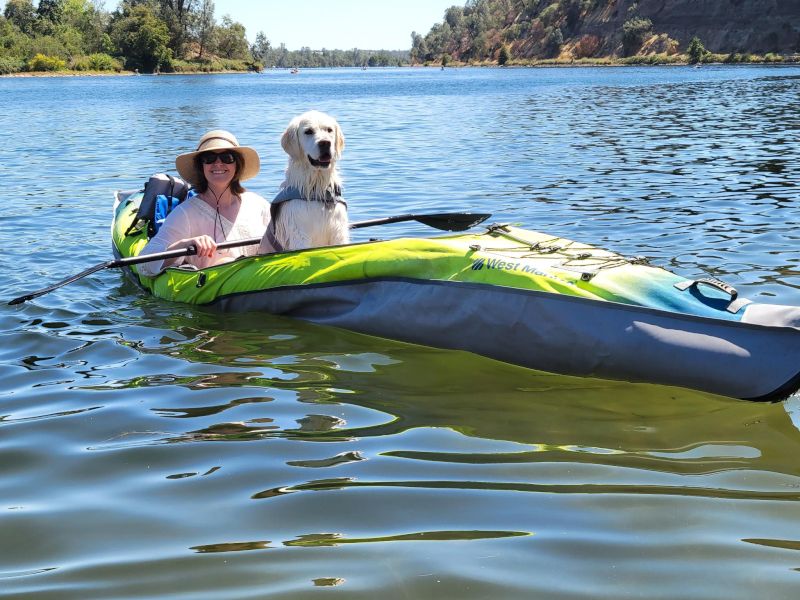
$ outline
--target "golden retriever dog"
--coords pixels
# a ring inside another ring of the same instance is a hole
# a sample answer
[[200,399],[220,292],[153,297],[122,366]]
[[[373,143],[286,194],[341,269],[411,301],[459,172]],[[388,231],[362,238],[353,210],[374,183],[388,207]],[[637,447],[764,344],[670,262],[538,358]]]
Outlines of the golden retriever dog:
[[292,119],[281,138],[282,147],[289,157],[284,180],[277,196],[273,199],[271,208],[272,219],[259,248],[262,253],[295,250],[313,247],[345,244],[349,242],[349,227],[346,204],[343,199],[341,189],[342,182],[337,168],[344,146],[344,137],[340,126],[333,117],[318,111],[309,111]]

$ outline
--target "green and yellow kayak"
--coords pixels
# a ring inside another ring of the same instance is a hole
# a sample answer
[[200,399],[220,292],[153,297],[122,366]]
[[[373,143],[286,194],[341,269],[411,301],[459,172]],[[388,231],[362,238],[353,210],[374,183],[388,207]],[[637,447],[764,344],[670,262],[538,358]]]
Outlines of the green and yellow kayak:
[[[212,305],[226,311],[265,311],[393,339],[449,349],[465,350],[513,364],[558,373],[680,386],[744,399],[767,400],[784,398],[800,386],[800,307],[766,305],[741,299],[733,288],[713,279],[689,280],[638,260],[566,239],[505,225],[493,225],[479,232],[369,242],[250,257],[206,269],[169,268],[154,279],[137,274],[135,265],[127,269],[136,282],[159,298],[182,303]],[[147,243],[146,231],[125,235],[136,215],[142,193],[117,194],[112,227],[113,250],[118,258],[137,256]]]

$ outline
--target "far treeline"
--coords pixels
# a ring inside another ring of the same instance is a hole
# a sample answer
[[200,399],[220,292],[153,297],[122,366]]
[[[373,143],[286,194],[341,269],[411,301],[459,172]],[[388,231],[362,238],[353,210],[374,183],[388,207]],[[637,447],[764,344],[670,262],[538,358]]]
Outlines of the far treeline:
[[470,0],[463,6],[453,6],[445,11],[444,19],[424,35],[412,33],[411,61],[424,64],[490,64],[513,65],[552,64],[655,64],[713,62],[800,62],[800,2],[783,0]]
[[288,50],[283,43],[275,48],[261,31],[250,45],[244,25],[226,16],[217,22],[213,0],[122,0],[112,12],[105,11],[103,0],[37,0],[7,0],[0,21],[0,75],[40,71],[115,72],[207,72],[259,70],[266,68],[397,66],[409,64],[480,64],[498,65],[575,64],[655,64],[713,62],[800,62],[800,1],[777,0],[469,0],[462,6],[455,5],[445,10],[444,19],[424,35],[411,32],[411,50],[310,49]]
[[408,63],[409,51],[329,50],[312,50],[308,48],[290,52],[283,43],[274,48],[263,32],[258,32],[252,45],[248,43],[245,26],[226,15],[218,23],[213,0],[123,0],[113,12],[103,10],[103,0],[38,0],[35,6],[32,0],[7,0],[0,21],[0,74],[42,71],[119,72],[123,70],[145,72],[208,72],[258,70],[273,67],[393,66]]

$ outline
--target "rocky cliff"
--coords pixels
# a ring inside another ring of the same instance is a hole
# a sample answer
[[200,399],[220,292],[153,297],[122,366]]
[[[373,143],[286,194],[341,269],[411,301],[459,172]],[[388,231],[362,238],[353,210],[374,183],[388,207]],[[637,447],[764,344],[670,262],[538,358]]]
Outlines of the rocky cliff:
[[795,55],[800,52],[800,0],[470,0],[463,6],[453,6],[446,11],[444,22],[435,25],[424,37],[413,34],[412,59],[420,62],[443,61],[499,61],[554,58],[565,60],[659,54],[670,55],[685,54],[690,41],[697,36],[705,50],[717,54]]
[[638,0],[620,0],[599,3],[596,9],[588,11],[583,22],[583,33],[599,33],[619,52],[619,41],[615,39],[615,34],[621,31],[625,22],[634,15],[651,20],[654,34],[665,34],[678,42],[680,48],[684,49],[692,37],[698,37],[709,51],[720,53],[743,52],[762,53],[773,52],[786,54],[800,52],[800,0]]

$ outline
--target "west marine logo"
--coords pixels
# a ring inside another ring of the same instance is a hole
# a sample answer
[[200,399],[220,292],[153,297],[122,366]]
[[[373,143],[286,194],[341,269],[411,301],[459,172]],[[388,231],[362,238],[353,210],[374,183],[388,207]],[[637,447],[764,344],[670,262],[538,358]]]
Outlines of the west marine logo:
[[484,270],[489,271],[503,271],[519,273],[525,273],[558,281],[571,285],[575,285],[574,281],[560,277],[556,273],[540,270],[532,261],[519,261],[515,262],[493,258],[475,258],[471,265],[471,270],[478,271]]
[[523,267],[521,262],[512,262],[500,259],[492,258],[474,258],[471,269],[476,271],[485,269],[488,270],[494,270],[513,271],[520,270],[528,272],[532,271],[525,267]]

